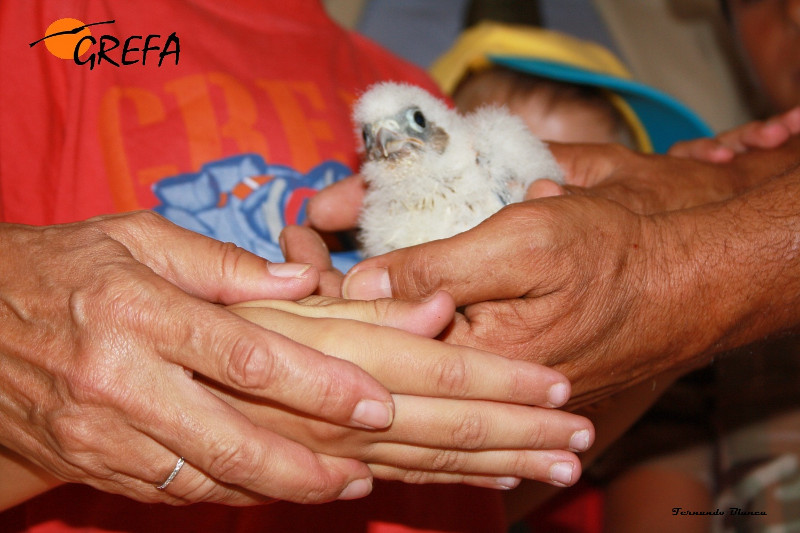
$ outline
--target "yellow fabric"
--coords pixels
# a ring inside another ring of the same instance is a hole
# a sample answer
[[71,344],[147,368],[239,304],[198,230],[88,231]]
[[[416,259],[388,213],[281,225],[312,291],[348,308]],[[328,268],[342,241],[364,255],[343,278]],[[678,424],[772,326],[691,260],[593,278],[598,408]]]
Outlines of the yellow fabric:
[[646,129],[634,110],[628,104],[624,99],[617,94],[606,90],[608,97],[612,103],[622,115],[632,132],[638,148],[641,152],[648,153],[653,153],[654,149],[649,135]]
[[[439,58],[431,67],[430,73],[446,94],[451,94],[466,75],[491,66],[490,56],[512,56],[560,63],[581,69],[631,80],[633,76],[617,57],[603,46],[560,33],[534,27],[506,25],[492,22],[484,22],[463,33],[452,48]],[[652,152],[652,144],[645,128],[631,107],[618,94],[608,93],[611,101],[619,110],[632,130],[639,149],[645,152]]]

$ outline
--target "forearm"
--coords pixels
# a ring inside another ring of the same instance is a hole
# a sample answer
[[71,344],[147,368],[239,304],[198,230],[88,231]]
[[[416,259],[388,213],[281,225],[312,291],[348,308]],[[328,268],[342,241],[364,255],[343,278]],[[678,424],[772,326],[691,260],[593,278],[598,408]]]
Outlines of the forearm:
[[712,163],[680,158],[636,153],[617,146],[599,145],[550,145],[565,171],[567,183],[575,187],[566,186],[573,192],[603,197],[616,201],[637,213],[648,214],[690,208],[710,203],[727,201],[767,182],[773,176],[800,162],[800,135],[794,135],[779,147],[768,150],[753,149],[726,162]]
[[6,448],[0,445],[0,512],[57,486],[62,482]]
[[646,270],[651,273],[648,285],[657,289],[649,296],[664,305],[654,305],[671,316],[650,317],[668,327],[658,328],[670,337],[667,347],[685,364],[694,366],[714,355],[770,336],[791,333],[800,323],[800,163],[743,194],[721,203],[650,217],[657,234],[658,249],[652,256],[657,261]]

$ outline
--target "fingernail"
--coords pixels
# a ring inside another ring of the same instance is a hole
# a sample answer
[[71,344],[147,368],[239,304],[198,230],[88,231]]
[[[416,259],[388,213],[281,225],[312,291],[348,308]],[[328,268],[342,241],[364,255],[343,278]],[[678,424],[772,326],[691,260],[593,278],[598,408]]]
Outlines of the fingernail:
[[369,495],[372,490],[372,478],[365,478],[352,481],[343,490],[338,497],[339,500],[349,500],[361,498]]
[[392,295],[388,269],[384,268],[374,268],[355,272],[355,273],[346,276],[342,287],[342,293],[345,298],[363,300],[372,300],[380,298],[390,298]]
[[572,484],[572,480],[574,468],[574,464],[567,462],[560,462],[552,464],[549,470],[550,478],[553,483],[564,486],[569,486]]
[[590,434],[589,430],[584,429],[575,432],[571,437],[570,441],[569,446],[572,451],[579,452],[586,451],[590,446]]
[[311,265],[298,263],[275,263],[269,262],[267,266],[268,271],[274,276],[282,278],[298,278],[302,276],[310,269]]
[[520,478],[510,477],[501,477],[494,480],[496,485],[499,489],[508,490],[512,489],[516,487],[520,484],[521,480]]
[[380,429],[388,427],[392,423],[393,417],[393,411],[390,405],[376,400],[363,399],[357,405],[354,410],[350,421],[369,429]]
[[551,407],[558,407],[563,405],[567,402],[569,395],[569,387],[564,383],[558,383],[553,385],[552,385],[548,391],[548,401]]

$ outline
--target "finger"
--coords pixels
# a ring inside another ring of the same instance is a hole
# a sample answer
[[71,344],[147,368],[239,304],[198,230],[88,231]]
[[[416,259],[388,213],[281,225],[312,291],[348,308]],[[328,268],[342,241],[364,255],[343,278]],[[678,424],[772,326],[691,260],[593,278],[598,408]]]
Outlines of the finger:
[[337,182],[327,187],[310,199],[307,208],[307,216],[312,226],[324,231],[341,231],[356,228],[359,213],[365,192],[366,185],[360,175],[354,175]]
[[163,446],[119,417],[107,415],[103,409],[96,409],[93,414],[78,416],[71,412],[59,418],[53,429],[59,436],[62,444],[59,450],[60,460],[63,464],[57,471],[63,479],[74,482],[85,483],[105,492],[119,494],[146,503],[166,503],[178,505],[203,501],[217,501],[235,505],[249,505],[266,502],[269,498],[234,487],[221,484],[187,463],[183,464],[168,486],[170,490],[157,490],[176,468],[176,463],[181,455]]
[[[283,499],[301,503],[316,503],[366,494],[371,490],[371,476],[366,466],[358,461],[317,455],[301,445],[254,424],[240,413],[206,390],[200,384],[183,375],[181,387],[171,394],[151,395],[150,414],[164,413],[171,418],[170,423],[138,428],[142,432],[149,431],[153,438],[214,480],[194,479],[193,485],[173,487],[173,493],[183,498],[209,500],[215,496],[216,482],[272,498]],[[193,481],[190,475],[183,482]],[[186,394],[179,394],[180,389],[185,389]]]
[[675,157],[679,157],[687,159],[693,159],[715,163],[721,163],[729,161],[735,156],[736,152],[732,148],[722,144],[719,140],[712,138],[705,138],[696,140],[680,142],[676,144],[669,149],[668,154]]
[[[274,500],[274,498],[248,491],[244,489],[220,483],[184,460],[178,470],[178,460],[181,456],[175,454],[148,438],[143,438],[136,449],[142,453],[128,455],[125,459],[128,464],[149,465],[145,472],[129,472],[125,465],[110,463],[110,467],[121,473],[107,476],[102,485],[95,487],[106,492],[116,493],[145,503],[165,503],[173,505],[184,505],[201,502],[219,503],[237,506],[246,506],[266,503]],[[116,481],[116,486],[108,486],[107,481]],[[144,453],[146,450],[159,450],[155,453]],[[172,476],[172,481],[166,481]]]
[[[293,341],[280,334],[254,325],[222,309],[203,306],[192,314],[172,319],[173,331],[184,341],[176,352],[172,343],[176,338],[169,339],[157,348],[163,353],[170,354],[172,362],[194,370],[221,383],[247,393],[340,423],[362,427],[383,428],[391,423],[393,409],[391,398],[385,388],[356,366]],[[197,358],[196,353],[213,353],[213,358]],[[317,333],[311,330],[308,334],[313,338]]]
[[634,155],[632,151],[618,144],[575,144],[547,143],[559,165],[564,172],[564,180],[567,185],[574,185],[582,187],[591,187],[606,180],[616,168],[620,159],[630,157]]
[[788,128],[790,132],[794,135],[800,134],[800,106],[797,106],[779,117],[782,123]]
[[281,233],[279,241],[283,253],[287,260],[291,262],[311,264],[320,271],[324,271],[333,268],[328,248],[320,236],[312,229],[300,226],[286,226]]
[[563,187],[554,181],[547,179],[541,179],[533,182],[528,189],[525,198],[527,200],[561,195],[565,193],[565,191]]
[[[588,450],[594,440],[594,428],[589,420],[581,416],[557,410],[476,400],[470,401],[402,395],[394,395],[397,406],[396,426],[402,429],[403,443],[442,449],[459,450],[566,450],[581,452]],[[390,436],[401,430],[389,428],[386,434]]]
[[[236,312],[258,323],[266,324],[291,338],[296,339],[325,353],[331,353],[354,363],[368,372],[392,391],[429,396],[460,398],[476,398],[550,407],[561,406],[569,399],[570,383],[558,372],[536,364],[508,359],[475,349],[447,344],[426,338],[410,336],[402,331],[354,321],[337,321],[333,319],[316,319],[312,328],[308,319],[276,310],[253,308],[236,308]],[[359,342],[343,343],[342,338],[359,339]],[[341,322],[348,322],[346,330],[342,330]],[[314,335],[308,335],[313,328]]]
[[391,481],[398,481],[410,484],[461,484],[490,489],[501,490],[509,490],[517,487],[522,479],[512,477],[500,476],[486,476],[455,473],[433,472],[400,468],[392,465],[370,464],[369,466],[376,478]]
[[541,479],[557,463],[578,462],[574,453],[586,451],[594,443],[594,428],[588,419],[577,415],[546,409],[484,401],[444,399],[397,395],[398,416],[392,427],[379,433],[348,429],[310,419],[300,420],[291,412],[244,403],[238,398],[230,396],[226,399],[260,425],[276,427],[288,438],[333,455],[356,458],[370,463],[391,464],[405,469],[497,475]]
[[376,478],[417,484],[434,483],[456,483],[503,490],[516,487],[522,479],[536,480],[560,487],[571,486],[579,480],[582,472],[581,463],[577,456],[569,452],[559,451],[493,451],[469,453],[446,450],[415,450],[406,448],[398,455],[411,464],[427,464],[432,466],[427,471],[412,467],[406,468],[403,464],[370,462],[369,467]]
[[[391,423],[393,401],[387,390],[362,370],[350,363],[328,356],[246,321],[222,308],[190,297],[164,279],[152,275],[142,264],[131,265],[126,277],[118,276],[110,279],[95,290],[74,298],[74,316],[81,321],[80,327],[95,327],[103,338],[98,341],[116,352],[130,349],[125,343],[131,337],[147,339],[147,349],[159,354],[161,359],[129,360],[100,353],[94,355],[103,361],[97,367],[105,369],[112,383],[120,378],[114,372],[130,372],[133,365],[152,370],[155,362],[166,361],[177,365],[167,367],[182,372],[182,368],[191,369],[229,387],[283,404],[339,423],[370,427],[385,427]],[[112,393],[122,397],[124,389]],[[82,324],[90,319],[93,324]],[[98,387],[93,381],[89,387]]]
[[[166,367],[181,372],[186,367],[227,386],[261,398],[268,399],[338,423],[363,427],[385,427],[392,422],[392,400],[388,391],[364,371],[352,364],[323,354],[249,322],[220,307],[190,297],[137,262],[124,276],[111,277],[95,291],[74,299],[74,316],[84,322],[91,319],[92,323],[80,327],[94,327],[103,338],[98,341],[116,351],[130,349],[124,343],[131,338],[147,339],[146,349],[161,356],[156,360],[112,357],[103,352],[95,354],[112,383],[120,378],[116,373],[129,372],[133,366],[151,370],[158,367],[155,363],[164,361],[176,364]],[[125,388],[121,389],[113,394],[122,396]]]
[[419,335],[431,338],[439,334],[450,323],[455,312],[455,305],[450,295],[441,290],[426,300],[408,301],[387,299],[367,301],[362,301],[316,296],[310,296],[298,302],[293,302],[282,300],[261,300],[232,305],[229,309],[251,320],[261,323],[258,317],[258,311],[245,312],[241,308],[260,308],[264,307],[280,310],[297,315],[314,318],[337,318],[353,320],[397,328]]
[[[163,489],[159,488],[171,474],[172,470],[166,469],[160,482],[151,483],[143,482],[136,487],[142,493],[148,493],[149,499],[135,497],[140,501],[162,502],[177,505],[184,505],[201,502],[221,504],[232,506],[249,506],[268,503],[281,499],[298,503],[323,503],[334,500],[347,500],[360,498],[368,495],[372,488],[372,474],[345,483],[343,488],[335,485],[339,482],[334,475],[334,488],[321,491],[316,487],[301,487],[302,483],[310,478],[308,472],[299,470],[300,464],[292,467],[298,469],[288,478],[297,482],[295,487],[280,486],[284,478],[280,476],[265,489],[275,496],[264,495],[232,485],[218,482],[186,461],[173,480]],[[352,460],[331,457],[320,454],[314,454],[320,465],[334,472],[347,469],[346,465],[359,463]],[[158,492],[161,498],[155,500],[152,496],[153,492]],[[132,497],[127,490],[121,494]],[[287,497],[277,496],[284,491]],[[265,471],[263,475],[271,475],[270,471]],[[284,452],[279,447],[276,452]]]
[[322,238],[312,229],[300,226],[286,226],[281,234],[279,240],[283,253],[287,260],[294,263],[313,265],[321,275],[317,292],[320,294],[338,297],[341,292],[341,282],[344,275],[333,267],[328,248]]
[[566,208],[570,203],[560,202],[561,198],[549,198],[537,202],[509,205],[473,229],[449,238],[399,250],[365,260],[352,268],[343,281],[342,293],[345,298],[369,300],[379,298],[421,299],[431,295],[440,290],[444,290],[453,296],[457,306],[483,301],[516,298],[526,295],[538,285],[533,261],[536,250],[543,245],[556,241],[550,224],[539,224],[540,210],[530,209],[526,205],[541,202],[558,202]]
[[781,145],[789,136],[789,132],[786,126],[777,121],[758,121],[749,123],[739,128],[720,134],[717,138],[720,143],[732,149],[737,153],[742,153],[752,148],[770,148]]
[[136,214],[113,215],[96,219],[98,225],[106,234],[125,245],[135,258],[149,267],[159,275],[191,294],[208,301],[227,303],[262,298],[276,298],[297,299],[312,294],[319,281],[318,271],[307,264],[285,264],[271,263],[230,243],[224,243],[176,226],[153,212],[144,211]]

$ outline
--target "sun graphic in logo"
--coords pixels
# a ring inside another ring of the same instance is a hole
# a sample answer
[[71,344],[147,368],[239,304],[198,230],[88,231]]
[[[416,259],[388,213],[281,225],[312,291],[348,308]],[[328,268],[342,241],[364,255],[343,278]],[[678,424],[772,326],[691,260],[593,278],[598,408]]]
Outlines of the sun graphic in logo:
[[[91,36],[91,32],[85,23],[77,19],[71,18],[62,18],[55,21],[49,25],[45,33],[44,40],[47,50],[55,56],[62,59],[73,59],[75,54],[75,49],[78,43],[86,36]],[[91,45],[88,39],[81,42],[78,52],[79,57],[87,51]]]

